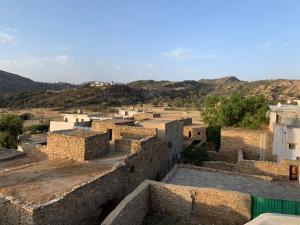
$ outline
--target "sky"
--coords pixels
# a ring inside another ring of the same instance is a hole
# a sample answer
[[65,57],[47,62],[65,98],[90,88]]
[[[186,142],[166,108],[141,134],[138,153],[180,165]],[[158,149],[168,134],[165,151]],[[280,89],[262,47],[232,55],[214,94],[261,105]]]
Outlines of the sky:
[[0,0],[0,69],[28,77],[36,81],[80,83],[88,81],[108,81],[129,82],[135,80],[146,79],[179,81],[180,80],[193,80],[231,76],[235,76],[242,80],[254,80],[283,78],[292,79],[300,79],[300,0],[159,0],[25,0]]

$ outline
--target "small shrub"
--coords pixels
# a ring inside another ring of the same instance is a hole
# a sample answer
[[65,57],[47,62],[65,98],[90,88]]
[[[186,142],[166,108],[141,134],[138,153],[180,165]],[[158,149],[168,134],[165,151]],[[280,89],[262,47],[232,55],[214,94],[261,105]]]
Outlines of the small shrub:
[[208,144],[206,143],[201,144],[203,145],[192,145],[183,150],[181,154],[183,162],[186,163],[190,163],[194,164],[198,166],[201,166],[203,161],[205,161],[209,160],[208,151],[207,153],[208,148]]

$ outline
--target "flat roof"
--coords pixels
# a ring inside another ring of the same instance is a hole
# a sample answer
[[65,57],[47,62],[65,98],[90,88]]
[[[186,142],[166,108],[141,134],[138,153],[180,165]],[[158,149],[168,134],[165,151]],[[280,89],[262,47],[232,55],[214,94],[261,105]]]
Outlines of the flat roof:
[[26,154],[22,152],[10,149],[0,149],[0,162],[7,161],[17,158],[25,156]]
[[247,175],[243,176],[242,174],[234,173],[206,168],[199,168],[195,169],[191,168],[178,167],[176,171],[170,176],[166,182],[173,184],[190,186],[201,187],[218,188],[226,190],[237,191],[250,194],[259,197],[278,199],[295,200],[300,200],[300,187],[299,183],[294,183],[289,185],[288,183],[281,183],[268,181],[258,178],[254,176]]
[[258,217],[247,223],[244,225],[296,225],[300,224],[300,216],[283,214],[271,213],[265,213],[258,216]]
[[269,105],[270,110],[273,111],[277,112],[288,111],[299,111],[300,113],[300,106],[296,105],[286,105],[282,104],[279,108],[277,105]]
[[184,127],[193,128],[200,128],[198,127],[202,128],[206,128],[208,127],[204,124],[191,124],[187,125],[184,125]]
[[2,163],[0,163],[0,195],[10,197],[24,203],[24,205],[38,205],[60,197],[67,193],[77,186],[85,183],[93,179],[100,177],[113,169],[115,165],[126,158],[127,154],[123,153],[114,153],[116,154],[111,154],[101,159],[88,162],[80,162],[68,160],[52,161],[47,161],[32,162],[28,164],[30,158],[22,159],[23,161],[16,161],[8,163],[8,162],[5,163],[6,169],[1,167]]
[[68,130],[56,131],[50,132],[50,133],[66,135],[67,136],[72,136],[81,137],[86,138],[84,137],[89,137],[99,134],[99,132],[91,131],[91,130],[75,129],[70,129],[72,130]]

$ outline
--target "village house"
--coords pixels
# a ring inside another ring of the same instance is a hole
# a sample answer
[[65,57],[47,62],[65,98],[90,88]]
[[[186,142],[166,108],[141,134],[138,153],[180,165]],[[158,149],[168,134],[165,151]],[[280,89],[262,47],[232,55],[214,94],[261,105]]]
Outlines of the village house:
[[[47,145],[38,145],[27,143],[21,155],[17,157],[10,155],[3,155],[4,160],[0,160],[0,225],[61,225],[65,224],[80,225],[88,225],[99,224],[105,217],[125,196],[146,179],[161,180],[172,166],[179,154],[182,134],[176,133],[182,131],[182,124],[177,121],[162,122],[166,129],[164,139],[160,129],[136,125],[134,120],[114,119],[115,120],[92,121],[91,130],[81,129],[72,129],[60,131],[48,132]],[[171,132],[172,128],[176,128],[175,134]],[[171,137],[179,139],[171,142]]]

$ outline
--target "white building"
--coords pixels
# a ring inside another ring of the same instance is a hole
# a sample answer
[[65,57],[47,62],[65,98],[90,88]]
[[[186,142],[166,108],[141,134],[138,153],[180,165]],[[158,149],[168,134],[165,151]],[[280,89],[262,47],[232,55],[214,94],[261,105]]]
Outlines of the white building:
[[277,157],[277,161],[279,162],[286,159],[289,160],[297,160],[297,157],[300,157],[300,127],[295,127],[289,126],[285,124],[274,124],[273,154],[278,156]]
[[280,103],[276,104],[278,105],[269,106],[269,115],[270,119],[269,128],[273,133],[273,154],[277,156],[277,162],[280,162],[282,160],[297,160],[297,157],[300,157],[300,104],[294,105],[288,104],[284,105]]

